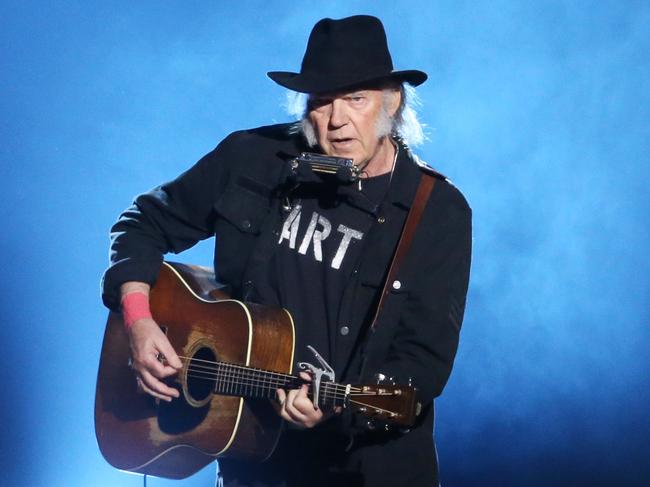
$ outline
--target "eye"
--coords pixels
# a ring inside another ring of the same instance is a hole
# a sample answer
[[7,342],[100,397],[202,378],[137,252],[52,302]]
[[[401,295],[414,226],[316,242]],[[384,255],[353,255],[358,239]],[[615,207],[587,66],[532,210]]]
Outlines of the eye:
[[331,103],[331,100],[326,98],[311,98],[308,102],[308,109],[311,110],[317,110]]
[[360,94],[355,94],[346,97],[346,101],[350,104],[355,106],[363,104],[365,102],[366,98],[364,95]]

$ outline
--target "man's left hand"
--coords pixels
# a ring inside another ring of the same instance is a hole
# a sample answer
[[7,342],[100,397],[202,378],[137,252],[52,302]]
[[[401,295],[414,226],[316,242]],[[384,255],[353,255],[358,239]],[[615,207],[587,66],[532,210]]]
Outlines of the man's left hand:
[[[287,392],[281,389],[276,390],[278,402],[276,409],[281,417],[287,421],[301,428],[312,428],[325,419],[325,416],[321,409],[315,406],[308,396],[309,384],[304,384],[298,389],[294,389]],[[300,377],[311,382],[311,376],[305,372],[300,372]]]

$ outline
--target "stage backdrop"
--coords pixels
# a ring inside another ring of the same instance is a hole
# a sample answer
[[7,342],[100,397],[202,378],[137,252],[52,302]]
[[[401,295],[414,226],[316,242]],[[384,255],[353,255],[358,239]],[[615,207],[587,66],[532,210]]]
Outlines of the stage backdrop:
[[[4,0],[0,6],[0,109],[2,305],[1,343],[2,399],[0,403],[0,484],[10,486],[139,486],[143,478],[115,471],[100,456],[94,437],[93,406],[96,371],[106,312],[99,300],[99,279],[107,264],[108,228],[135,195],[177,175],[235,129],[285,121],[284,91],[265,77],[268,70],[298,70],[310,27],[321,18],[370,12],[384,19],[397,69],[425,69],[431,78],[419,91],[430,140],[417,152],[461,188],[474,209],[474,259],[467,311],[455,370],[442,398],[437,403],[437,435],[443,486],[636,486],[650,483],[649,425],[648,166],[650,150],[649,42],[650,7],[647,1],[342,1],[312,2],[247,1],[121,2]],[[182,483],[149,478],[149,486],[210,486],[214,479],[213,466]],[[211,242],[175,259],[207,265],[211,260]]]

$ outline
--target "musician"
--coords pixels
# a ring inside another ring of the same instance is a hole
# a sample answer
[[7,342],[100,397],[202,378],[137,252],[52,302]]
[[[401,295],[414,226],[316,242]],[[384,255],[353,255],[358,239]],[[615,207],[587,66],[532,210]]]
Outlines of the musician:
[[[182,367],[177,355],[148,312],[147,298],[166,252],[183,252],[198,241],[216,235],[214,266],[218,280],[228,285],[234,298],[288,308],[296,325],[296,361],[315,362],[306,346],[311,344],[334,369],[338,383],[375,383],[378,374],[416,386],[423,409],[410,432],[378,428],[344,411],[325,411],[313,404],[305,386],[296,390],[278,390],[276,409],[287,425],[273,456],[257,466],[233,461],[219,461],[226,486],[387,485],[431,486],[438,483],[437,461],[433,439],[434,398],[440,395],[449,376],[457,347],[469,276],[471,237],[471,211],[462,195],[450,182],[418,159],[405,144],[406,128],[418,127],[408,103],[407,85],[416,86],[427,80],[424,71],[394,71],[382,23],[371,16],[355,16],[339,20],[323,19],[312,29],[300,72],[270,72],[269,78],[295,92],[305,94],[306,104],[298,122],[240,131],[229,135],[212,151],[176,179],[138,197],[112,228],[111,264],[103,279],[103,300],[109,308],[122,310],[128,329],[134,369],[143,392],[168,402],[179,396],[178,391],[162,382]],[[374,331],[369,331],[396,246],[423,172],[437,178],[406,257],[386,297]],[[351,159],[357,171],[320,174],[307,164],[292,167],[291,160],[304,151]]]

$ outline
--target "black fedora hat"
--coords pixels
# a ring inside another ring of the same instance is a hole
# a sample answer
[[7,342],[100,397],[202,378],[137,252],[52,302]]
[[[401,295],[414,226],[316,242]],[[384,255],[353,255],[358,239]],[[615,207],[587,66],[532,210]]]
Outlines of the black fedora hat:
[[428,79],[426,73],[416,70],[394,71],[383,25],[377,17],[363,15],[359,15],[337,20],[326,18],[316,23],[310,35],[300,73],[278,71],[268,72],[267,75],[278,84],[295,91],[307,93],[331,92],[362,85],[390,80],[409,83],[415,87]]

